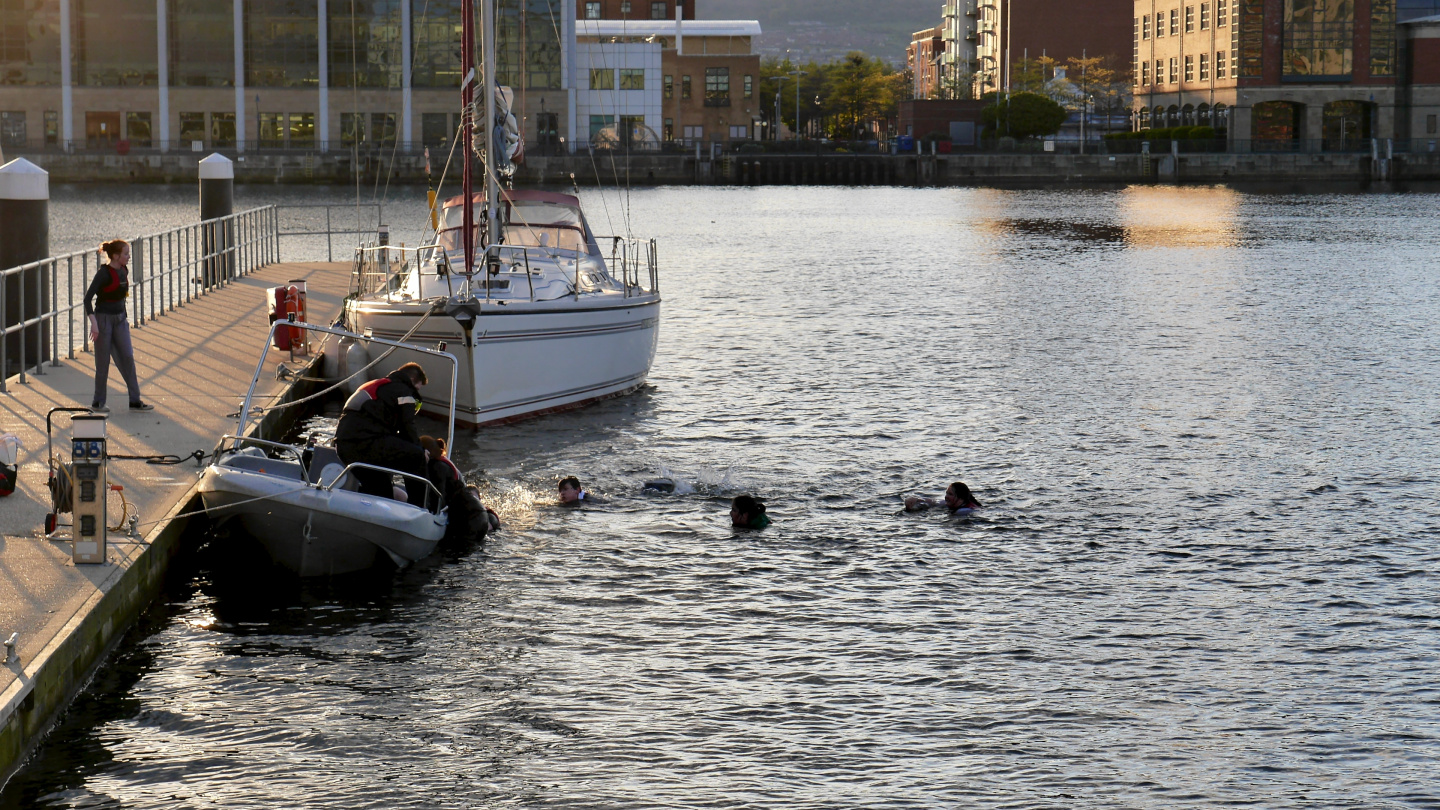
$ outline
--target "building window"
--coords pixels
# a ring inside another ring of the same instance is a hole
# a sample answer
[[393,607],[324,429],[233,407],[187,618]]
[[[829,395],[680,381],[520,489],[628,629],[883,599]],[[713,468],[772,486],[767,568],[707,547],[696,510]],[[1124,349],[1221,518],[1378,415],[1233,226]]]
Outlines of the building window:
[[674,139],[674,118],[665,118],[663,124],[663,140],[668,142]]
[[1157,12],[1155,19],[1155,34],[1156,38],[1161,38],[1165,36],[1166,33],[1165,12]]
[[1353,4],[1330,2],[1326,0],[1285,0],[1283,23],[1283,76],[1301,79],[1312,77],[1348,77],[1352,71],[1355,14]]
[[631,13],[631,4],[630,0],[622,0],[621,5],[621,13],[627,15]]
[[619,70],[620,76],[619,90],[645,90],[645,70],[640,68],[622,68]]
[[1215,54],[1215,73],[1217,81],[1227,78],[1227,74],[1226,51],[1217,51]]
[[692,81],[690,75],[682,75],[681,84],[681,99],[690,99],[692,96]]
[[396,115],[392,113],[372,113],[370,117],[370,137],[373,143],[383,146],[395,146],[397,137]]
[[315,148],[315,113],[290,113],[288,117],[289,125],[289,148],[296,149]]
[[59,142],[60,123],[58,111],[49,110],[44,112],[44,134],[45,146],[58,146]]
[[1427,134],[1437,134],[1437,115],[1432,114],[1427,116],[1426,123],[1426,128]]
[[706,67],[705,96],[704,104],[708,107],[730,107],[730,96],[729,67]]
[[341,142],[343,146],[354,146],[365,141],[365,121],[363,113],[341,113]]
[[232,111],[228,113],[212,113],[210,130],[211,136],[211,146],[215,148],[234,147],[236,140],[235,115]]
[[1155,76],[1154,80],[1156,84],[1164,84],[1165,82],[1164,66],[1163,61],[1157,59],[1155,62]]
[[1200,31],[1209,30],[1210,26],[1210,3],[1206,2],[1200,4]]
[[233,8],[211,0],[172,0],[167,14],[169,82],[172,86],[215,87],[234,85],[234,63]]
[[729,129],[730,139],[734,140],[738,139],[742,140],[748,138],[748,127],[743,125],[732,125]]
[[61,84],[60,21],[60,3],[29,0],[6,0],[0,3],[0,17],[5,19],[0,25],[0,84],[27,86],[57,86]]
[[1147,15],[1142,18],[1142,40],[1149,40],[1151,37],[1151,18]]
[[[244,64],[246,85],[257,87],[319,87],[319,67],[318,10],[316,0],[245,0],[244,9],[245,45]],[[458,68],[454,86],[458,86]]]
[[22,111],[0,111],[0,146],[6,146],[20,148],[27,146],[26,114]]
[[615,89],[615,74],[613,69],[609,68],[592,68],[589,72],[589,88],[592,90],[611,90]]
[[1209,59],[1208,54],[1202,54],[1199,55],[1199,81],[1204,82],[1209,80]]
[[126,137],[133,147],[148,148],[152,146],[152,120],[150,112],[128,112],[126,118]]
[[1151,83],[1150,78],[1150,65],[1148,61],[1143,62],[1141,66],[1141,86],[1147,86]]
[[559,141],[558,113],[550,112],[542,112],[537,115],[537,140],[539,145],[548,147],[557,145]]
[[205,113],[193,113],[181,112],[179,116],[179,140],[185,145],[190,145],[197,141],[203,143],[205,138]]
[[258,119],[258,147],[263,149],[274,148],[282,148],[284,144],[284,125],[285,115],[281,113],[270,113],[260,112]]
[[612,129],[616,118],[612,115],[590,115],[589,120],[589,140],[591,143],[595,142],[602,131],[608,129]]
[[[156,3],[152,0],[72,0],[71,7],[73,83],[77,86],[109,87],[158,86],[158,76]],[[12,4],[6,3],[3,15],[6,27],[17,24],[23,28],[30,24],[23,9],[14,15]],[[60,37],[57,24],[53,37]]]
[[1195,6],[1185,6],[1185,33],[1194,33],[1195,29]]
[[584,4],[585,19],[601,19],[601,3],[591,1]]
[[1228,0],[1216,0],[1216,27],[1224,27],[1228,25]]
[[442,112],[438,113],[421,113],[421,127],[422,145],[427,147],[432,146],[443,147],[449,143],[451,133],[449,129],[447,113]]
[[668,18],[666,2],[651,2],[651,19],[662,20]]
[[1193,55],[1186,55],[1184,58],[1184,78],[1185,82],[1192,82],[1195,80],[1194,69],[1194,59]]
[[704,134],[703,126],[685,126],[683,129],[683,136],[686,142],[703,140]]
[[1179,82],[1178,57],[1171,57],[1169,60],[1169,83],[1174,84]]
[[1179,27],[1179,9],[1171,9],[1169,13],[1169,18],[1170,22],[1169,27],[1169,34],[1172,36],[1178,36],[1180,32]]
[[674,89],[673,75],[668,75],[668,74],[663,77],[663,95],[665,99],[673,99]]
[[746,74],[743,78],[743,96],[748,99],[753,97],[753,75]]

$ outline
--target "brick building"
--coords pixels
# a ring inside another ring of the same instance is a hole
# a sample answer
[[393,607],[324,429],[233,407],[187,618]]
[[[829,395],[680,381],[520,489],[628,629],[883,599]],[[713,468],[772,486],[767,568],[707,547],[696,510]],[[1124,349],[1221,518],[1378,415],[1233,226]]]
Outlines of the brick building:
[[907,67],[911,76],[911,97],[915,99],[937,99],[942,97],[940,80],[942,73],[940,58],[944,50],[944,44],[942,38],[943,26],[937,26],[914,33],[910,44],[907,48]]
[[678,6],[684,20],[696,20],[695,0],[576,0],[576,19],[604,20],[674,20]]
[[965,0],[965,14],[975,19],[976,81],[982,93],[1004,89],[1010,78],[1009,72],[1018,64],[1047,56],[1062,64],[1069,58],[1108,57],[1117,69],[1124,70],[1131,50],[1131,0]]
[[1422,112],[1437,82],[1427,57],[1438,28],[1423,15],[1440,12],[1434,0],[1136,0],[1133,27],[1136,126],[1144,127],[1208,124],[1226,132],[1234,148],[1343,150],[1369,147],[1369,140],[1419,137],[1429,113]]

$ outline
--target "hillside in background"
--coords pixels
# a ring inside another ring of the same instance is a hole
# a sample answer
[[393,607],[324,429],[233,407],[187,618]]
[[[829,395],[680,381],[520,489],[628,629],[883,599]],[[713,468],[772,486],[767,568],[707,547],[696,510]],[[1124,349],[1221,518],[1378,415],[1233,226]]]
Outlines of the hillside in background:
[[765,56],[784,57],[787,53],[801,61],[829,61],[853,50],[860,50],[899,65],[903,64],[905,52],[913,32],[941,24],[941,0],[742,0],[697,0],[698,16],[703,19],[757,19],[761,24],[763,33],[756,47]]

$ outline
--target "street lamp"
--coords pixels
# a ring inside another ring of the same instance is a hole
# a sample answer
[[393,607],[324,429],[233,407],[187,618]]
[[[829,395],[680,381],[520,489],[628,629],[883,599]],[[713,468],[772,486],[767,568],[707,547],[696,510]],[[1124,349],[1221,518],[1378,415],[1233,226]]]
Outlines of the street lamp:
[[773,140],[778,142],[779,138],[780,118],[780,105],[783,88],[783,82],[789,80],[789,76],[781,75],[769,77],[781,84],[777,88],[775,100],[775,111]]
[[796,124],[795,139],[798,144],[800,138],[800,77],[808,75],[808,72],[797,69],[790,71],[790,75],[795,77],[796,81]]

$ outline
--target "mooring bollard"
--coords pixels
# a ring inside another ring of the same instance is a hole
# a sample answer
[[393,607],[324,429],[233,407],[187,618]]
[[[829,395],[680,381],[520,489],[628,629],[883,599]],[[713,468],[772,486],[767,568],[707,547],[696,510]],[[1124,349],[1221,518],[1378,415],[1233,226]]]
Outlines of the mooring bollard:
[[[48,173],[25,159],[19,157],[0,167],[0,271],[48,258]],[[49,305],[49,276],[38,267],[4,277],[3,314],[5,327],[38,317],[52,309]],[[49,357],[49,337],[52,324],[47,323],[30,326],[7,336],[4,342],[4,368],[0,370],[0,376],[7,378],[16,370],[23,374],[26,368],[36,367]]]
[[[233,197],[234,171],[232,161],[217,153],[212,153],[198,163],[200,203],[200,218],[203,223],[233,215]],[[207,290],[224,282],[233,276],[233,263],[230,249],[234,243],[234,224],[228,221],[202,224],[202,247],[205,263],[203,287]]]

